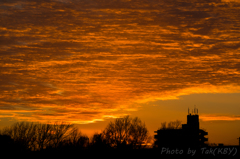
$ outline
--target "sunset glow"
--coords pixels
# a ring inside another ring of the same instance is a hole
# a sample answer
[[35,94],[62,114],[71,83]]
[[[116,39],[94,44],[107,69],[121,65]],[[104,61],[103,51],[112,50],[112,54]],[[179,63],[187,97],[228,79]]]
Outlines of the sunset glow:
[[[0,5],[0,121],[2,126],[15,121],[48,122],[62,121],[77,124],[88,124],[99,123],[122,116],[134,114],[149,123],[155,121],[150,127],[157,129],[161,122],[183,118],[187,116],[187,108],[193,108],[195,103],[202,114],[198,115],[203,122],[217,121],[237,121],[234,131],[239,134],[240,130],[239,124],[240,116],[240,97],[228,102],[228,94],[235,95],[240,93],[240,11],[240,0],[214,0],[206,1],[196,0],[192,1],[182,0],[66,0],[43,0],[39,1],[27,0],[1,0]],[[178,105],[177,101],[181,101],[182,96],[198,95],[199,94],[225,94],[227,97],[213,97],[217,100],[201,99],[208,101],[210,105],[201,105],[197,99],[188,105]],[[176,101],[171,113],[167,107],[161,108],[164,101]],[[145,117],[139,109],[148,109],[152,115],[152,119]],[[162,118],[155,122],[160,115],[169,112],[169,118]],[[153,105],[160,108],[159,115],[154,113]],[[222,100],[225,106],[218,105],[218,100]],[[174,112],[179,109],[179,114]]]

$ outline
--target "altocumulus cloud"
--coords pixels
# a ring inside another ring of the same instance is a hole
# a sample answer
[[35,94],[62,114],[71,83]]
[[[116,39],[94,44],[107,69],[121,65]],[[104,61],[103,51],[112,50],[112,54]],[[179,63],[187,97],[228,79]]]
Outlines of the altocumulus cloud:
[[129,111],[137,109],[137,103],[160,99],[166,99],[175,98],[180,95],[185,94],[210,92],[239,92],[240,68],[240,30],[240,2],[232,0],[226,1],[212,0],[207,1],[201,0],[188,1],[184,0],[117,0],[113,1],[105,0],[43,0],[39,1],[27,0],[2,0],[0,4],[0,77],[0,118],[11,117],[21,120],[39,121],[56,120],[62,120],[75,123],[86,123],[101,120],[108,117],[116,117]]

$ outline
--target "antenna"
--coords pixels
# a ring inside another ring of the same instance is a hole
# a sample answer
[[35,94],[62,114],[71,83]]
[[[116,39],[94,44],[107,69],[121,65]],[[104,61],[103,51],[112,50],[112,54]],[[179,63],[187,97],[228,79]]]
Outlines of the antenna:
[[197,110],[197,115],[198,113],[198,108]]
[[189,114],[189,107],[188,109],[188,116]]

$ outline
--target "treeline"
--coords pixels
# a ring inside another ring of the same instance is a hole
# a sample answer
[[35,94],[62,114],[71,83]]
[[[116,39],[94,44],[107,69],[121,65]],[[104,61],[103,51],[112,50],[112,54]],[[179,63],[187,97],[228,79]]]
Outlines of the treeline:
[[150,144],[153,138],[150,136],[148,131],[144,123],[138,118],[131,118],[128,116],[121,118],[117,118],[114,122],[110,122],[106,128],[100,133],[96,133],[90,138],[87,136],[82,134],[80,130],[71,124],[61,123],[48,124],[23,122],[19,122],[12,125],[12,126],[3,128],[0,133],[0,151],[13,151],[11,152],[19,151],[23,152],[34,151],[73,151],[96,150],[125,149],[133,150],[131,149],[144,149],[149,144]]

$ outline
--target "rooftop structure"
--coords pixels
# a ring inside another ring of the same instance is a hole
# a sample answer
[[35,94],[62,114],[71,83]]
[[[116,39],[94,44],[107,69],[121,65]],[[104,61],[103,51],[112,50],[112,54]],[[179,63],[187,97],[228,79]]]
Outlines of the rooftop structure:
[[204,136],[209,134],[205,131],[201,129],[199,129],[199,121],[198,110],[194,108],[194,111],[191,112],[194,114],[189,113],[189,109],[188,111],[187,120],[187,124],[182,124],[182,129],[160,129],[156,131],[155,130],[156,135],[154,136],[156,140],[154,144],[158,147],[200,147],[206,146],[205,142],[209,140]]

